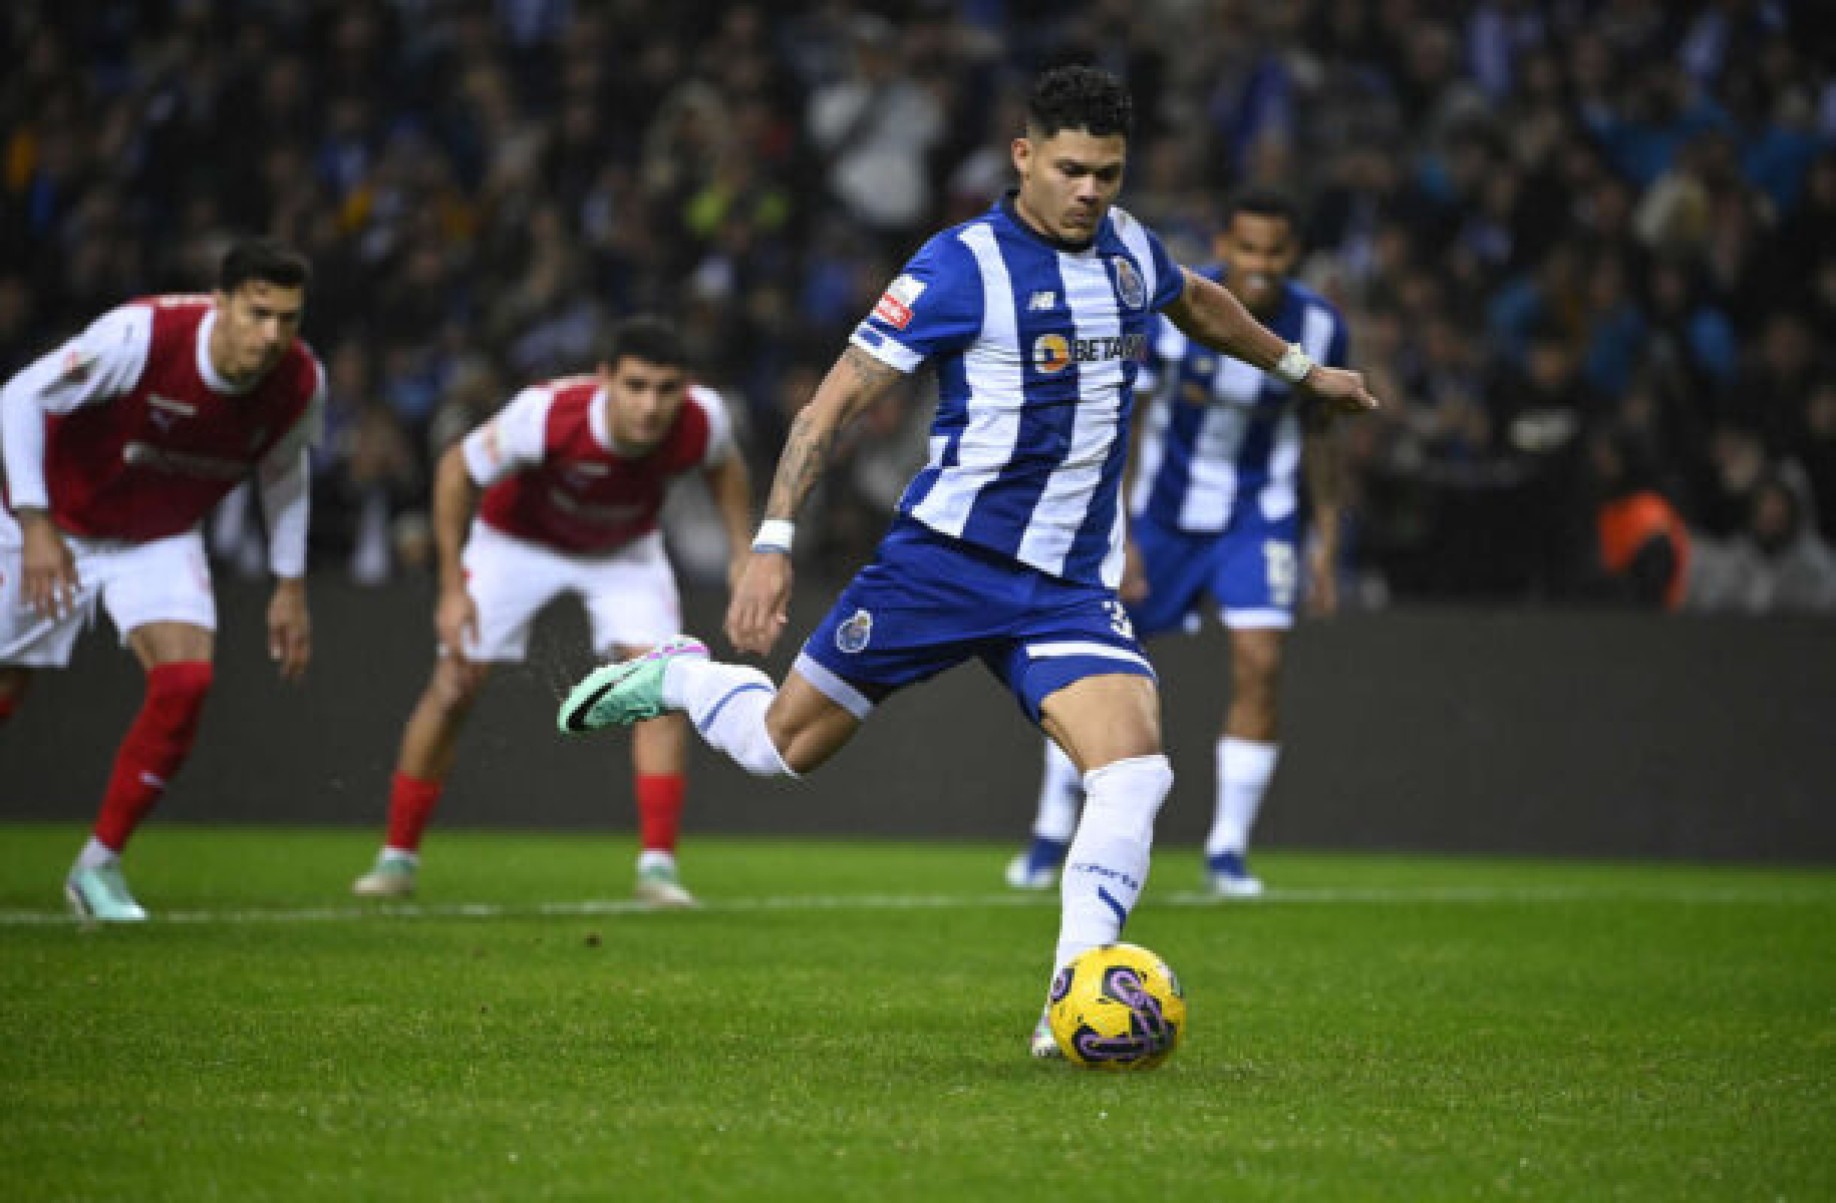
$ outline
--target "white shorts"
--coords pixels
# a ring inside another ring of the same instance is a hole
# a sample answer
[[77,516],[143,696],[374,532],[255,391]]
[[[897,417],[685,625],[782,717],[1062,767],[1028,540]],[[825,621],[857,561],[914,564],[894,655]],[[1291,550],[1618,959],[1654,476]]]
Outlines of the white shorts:
[[22,536],[14,517],[0,509],[0,664],[61,668],[67,666],[81,629],[94,621],[98,599],[125,644],[132,631],[151,622],[178,622],[216,630],[216,612],[209,565],[201,535],[197,530],[142,543],[64,535],[74,557],[79,587],[75,606],[61,618],[46,617],[29,610],[24,602]]
[[615,647],[650,647],[680,631],[681,614],[678,590],[659,532],[652,532],[613,552],[595,555],[570,554],[513,537],[474,519],[463,554],[468,591],[478,610],[478,640],[468,654],[479,661],[521,662],[526,655],[531,625],[537,613],[563,592],[578,595],[590,616],[594,654],[607,658]]

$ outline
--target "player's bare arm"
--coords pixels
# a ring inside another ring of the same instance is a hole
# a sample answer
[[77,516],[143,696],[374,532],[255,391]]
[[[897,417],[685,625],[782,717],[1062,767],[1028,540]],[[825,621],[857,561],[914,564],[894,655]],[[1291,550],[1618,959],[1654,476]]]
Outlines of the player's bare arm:
[[[765,518],[792,521],[826,468],[836,433],[900,378],[902,374],[852,345],[840,356],[805,407],[796,415],[777,466],[765,513]],[[730,604],[726,626],[727,638],[741,651],[766,654],[788,621],[787,607],[792,583],[791,557],[774,552],[751,554]]]
[[824,470],[836,433],[902,375],[861,349],[851,346],[841,355],[808,404],[797,415],[779,460],[765,514],[767,518],[793,519]]
[[750,475],[743,457],[736,448],[722,461],[707,468],[703,474],[704,481],[715,504],[728,541],[729,553],[728,586],[730,590],[736,588],[747,559],[753,524],[753,514]]
[[311,655],[311,635],[306,596],[307,529],[310,510],[310,456],[305,444],[317,429],[322,394],[316,395],[300,425],[265,456],[257,472],[262,513],[268,536],[270,561],[278,581],[268,614],[268,651],[285,681],[302,679]]
[[439,593],[435,617],[437,635],[441,645],[463,672],[470,666],[464,651],[477,639],[477,610],[464,582],[463,547],[479,492],[468,471],[461,442],[456,442],[444,452],[437,467],[433,493],[433,523],[438,565]]
[[[1145,601],[1150,591],[1145,563],[1131,534],[1125,537],[1125,558],[1123,575],[1118,587],[1118,596],[1126,603],[1133,605]],[[1131,419],[1129,448],[1120,495],[1125,506],[1132,493],[1138,462],[1138,454],[1148,406],[1146,399],[1137,394]]]
[[1309,570],[1306,600],[1309,611],[1317,615],[1329,615],[1336,612],[1338,604],[1335,569],[1340,543],[1341,518],[1345,491],[1344,453],[1337,426],[1327,415],[1308,421],[1303,436],[1302,468],[1310,500],[1314,535],[1308,550]]
[[282,678],[291,683],[303,679],[311,654],[311,627],[304,576],[278,579],[269,605],[267,617],[270,657],[275,660]]
[[[1269,372],[1275,372],[1290,346],[1255,319],[1226,288],[1185,270],[1185,286],[1180,296],[1163,310],[1176,326],[1195,341]],[[1297,385],[1326,402],[1335,412],[1356,413],[1377,409],[1380,402],[1366,390],[1361,373],[1314,363]]]

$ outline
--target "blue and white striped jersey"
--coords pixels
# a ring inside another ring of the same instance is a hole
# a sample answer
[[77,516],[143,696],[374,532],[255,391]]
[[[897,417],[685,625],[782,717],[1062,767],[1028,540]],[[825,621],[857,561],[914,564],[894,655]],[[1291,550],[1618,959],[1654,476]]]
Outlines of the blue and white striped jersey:
[[[1302,439],[1297,393],[1279,379],[1248,364],[1193,343],[1166,318],[1158,318],[1141,386],[1148,399],[1128,505],[1131,514],[1146,514],[1162,526],[1194,533],[1225,531],[1241,504],[1257,504],[1264,519],[1275,521],[1292,514],[1299,504]],[[1347,326],[1337,309],[1312,289],[1289,280],[1280,308],[1263,323],[1285,340],[1299,343],[1315,361],[1334,367],[1346,366]],[[1222,269],[1211,268],[1197,274],[1221,281]]]
[[1076,251],[1031,229],[1013,212],[1011,195],[980,216],[931,238],[908,263],[852,337],[853,345],[907,374],[929,358],[936,364],[940,400],[931,430],[929,462],[908,485],[898,509],[928,527],[1070,581],[1115,587],[1121,578],[1124,525],[1119,493],[1127,449],[1133,390],[1154,312],[1178,298],[1185,279],[1156,236],[1120,208],[1112,208],[1091,245]]

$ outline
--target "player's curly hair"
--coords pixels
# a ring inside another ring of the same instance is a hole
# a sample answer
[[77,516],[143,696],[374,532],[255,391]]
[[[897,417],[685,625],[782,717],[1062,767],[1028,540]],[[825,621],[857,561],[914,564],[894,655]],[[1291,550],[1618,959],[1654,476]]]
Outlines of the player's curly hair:
[[1048,138],[1064,129],[1081,130],[1096,136],[1130,135],[1133,118],[1132,99],[1125,84],[1110,72],[1090,66],[1068,65],[1053,68],[1040,74],[1035,81],[1028,99],[1027,118],[1029,133],[1041,138]]

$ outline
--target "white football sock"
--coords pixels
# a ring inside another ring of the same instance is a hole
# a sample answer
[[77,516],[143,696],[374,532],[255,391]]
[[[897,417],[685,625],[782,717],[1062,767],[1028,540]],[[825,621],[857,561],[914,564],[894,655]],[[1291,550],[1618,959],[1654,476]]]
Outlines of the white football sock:
[[1048,738],[1045,742],[1044,766],[1036,820],[1032,830],[1035,837],[1068,843],[1076,832],[1079,810],[1083,797],[1082,777],[1074,764],[1055,741]]
[[1278,761],[1279,745],[1245,740],[1226,736],[1216,744],[1217,789],[1214,822],[1206,843],[1207,857],[1229,852],[1247,852],[1248,838]]
[[1155,818],[1172,785],[1173,773],[1164,754],[1118,760],[1084,775],[1086,799],[1081,820],[1069,850],[1061,880],[1061,922],[1054,971],[1087,949],[1117,941],[1146,881]]
[[119,854],[92,836],[87,842],[79,854],[72,869],[73,873],[101,867],[114,863],[119,860]]
[[678,656],[666,665],[661,692],[666,705],[686,712],[698,732],[710,744],[755,776],[795,776],[772,742],[765,723],[765,713],[778,692],[766,674],[753,667],[727,664],[692,656]]

